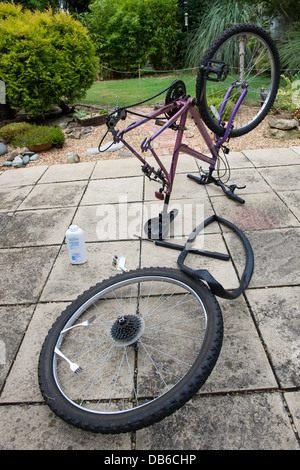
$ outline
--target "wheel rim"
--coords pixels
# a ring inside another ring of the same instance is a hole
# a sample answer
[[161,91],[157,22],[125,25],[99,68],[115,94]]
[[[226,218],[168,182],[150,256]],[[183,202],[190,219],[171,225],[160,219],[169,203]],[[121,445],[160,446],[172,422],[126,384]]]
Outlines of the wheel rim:
[[[229,73],[226,79],[222,82],[218,82],[204,81],[204,90],[203,97],[204,105],[209,111],[211,121],[217,126],[218,117],[215,116],[211,106],[219,111],[221,103],[230,85],[237,82],[246,83],[248,92],[234,119],[234,132],[242,131],[247,127],[264,116],[265,109],[270,107],[270,103],[273,98],[274,93],[275,67],[274,59],[271,53],[270,47],[264,39],[257,35],[249,32],[250,33],[239,33],[231,37],[221,45],[213,55],[212,60],[224,61],[229,67]],[[243,90],[242,86],[237,85],[234,89],[228,101],[221,118],[223,121],[227,122],[235,104],[240,96]]]
[[[142,276],[135,279],[123,280],[92,297],[75,312],[64,327],[65,332],[60,334],[56,346],[67,358],[80,366],[83,370],[79,373],[72,372],[67,361],[56,354],[53,355],[53,373],[56,384],[63,396],[76,407],[87,412],[113,415],[144,407],[153,402],[165,398],[179,389],[183,381],[193,373],[193,369],[206,343],[208,324],[207,312],[198,294],[188,285],[180,281],[166,277],[162,278],[155,276]],[[87,326],[73,326],[95,315],[96,319]],[[125,328],[131,321],[131,330]]]

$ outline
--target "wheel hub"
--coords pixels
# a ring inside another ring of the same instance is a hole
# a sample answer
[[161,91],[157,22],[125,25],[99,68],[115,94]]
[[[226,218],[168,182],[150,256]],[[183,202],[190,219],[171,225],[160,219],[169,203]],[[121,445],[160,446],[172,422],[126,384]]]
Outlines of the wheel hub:
[[141,336],[144,330],[144,321],[141,317],[134,315],[119,315],[117,319],[111,327],[110,332],[110,336],[114,343],[118,346],[122,347],[130,345],[136,342]]

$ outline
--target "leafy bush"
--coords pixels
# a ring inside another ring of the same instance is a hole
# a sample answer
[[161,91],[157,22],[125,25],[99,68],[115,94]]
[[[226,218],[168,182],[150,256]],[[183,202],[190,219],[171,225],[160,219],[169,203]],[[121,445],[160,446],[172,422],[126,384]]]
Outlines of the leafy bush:
[[273,106],[273,111],[281,110],[285,110],[291,112],[297,108],[297,104],[294,99],[295,93],[297,91],[297,87],[293,83],[287,76],[281,75],[282,80],[285,81],[284,86],[280,86],[279,90],[278,90],[275,102]]
[[58,128],[52,127],[32,125],[29,130],[28,130],[22,134],[18,134],[11,142],[15,147],[26,147],[30,148],[39,145],[43,144],[50,143],[54,146],[61,148],[63,145],[65,140],[65,136],[62,130]]
[[15,123],[7,124],[0,129],[0,138],[2,138],[5,142],[6,143],[10,143],[16,136],[25,132],[31,129],[32,125],[26,122],[19,122]]
[[69,15],[61,12],[53,13],[51,9],[43,12],[25,10],[19,5],[0,3],[0,54],[1,60],[0,77],[6,84],[7,95],[10,106],[14,109],[24,109],[33,113],[50,109],[54,104],[58,105],[62,102],[71,103],[83,97],[94,81],[98,68],[94,47],[85,27]]
[[89,12],[82,15],[82,20],[88,28],[95,44],[102,67],[101,74],[107,74],[107,68],[119,71],[136,71],[139,66],[151,62],[156,70],[172,68],[177,59],[179,42],[179,33],[177,13],[177,0],[92,0],[89,6]]

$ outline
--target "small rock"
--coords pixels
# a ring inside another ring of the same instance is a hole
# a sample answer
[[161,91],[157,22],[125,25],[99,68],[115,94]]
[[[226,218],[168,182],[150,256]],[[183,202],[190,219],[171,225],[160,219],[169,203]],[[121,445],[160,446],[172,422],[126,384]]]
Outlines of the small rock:
[[28,151],[20,153],[24,156],[28,155],[30,157],[34,155],[36,153],[32,151]]
[[39,157],[39,155],[35,153],[32,153],[34,154],[30,156],[29,159],[31,161],[36,161]]
[[21,156],[16,156],[13,161],[12,164],[12,166],[19,168],[23,166],[23,160]]
[[98,149],[98,147],[96,148],[91,148],[86,151],[86,155],[93,155],[98,154],[100,153]]
[[282,130],[288,130],[293,129],[298,127],[298,121],[295,119],[272,119],[268,121],[270,127]]
[[11,161],[6,161],[1,165],[4,166],[12,166],[13,162]]
[[78,123],[75,121],[71,122],[70,123],[68,126],[68,129],[70,129],[78,127]]
[[300,129],[283,130],[272,128],[274,129],[267,129],[264,133],[264,137],[268,138],[283,139],[295,139],[300,138]]
[[72,116],[63,116],[61,117],[56,119],[52,124],[56,127],[63,129],[67,128],[71,121],[72,122],[74,120]]
[[165,100],[160,100],[154,104],[154,108],[155,110],[159,109],[165,105]]
[[88,136],[92,134],[93,130],[93,128],[91,127],[85,127],[87,128],[83,128],[80,133],[80,137]]
[[14,150],[8,155],[7,160],[7,161],[11,161],[12,162],[16,156],[18,156],[20,154],[18,150]]
[[122,152],[118,153],[118,156],[123,157],[132,157],[133,155],[132,153],[126,152]]
[[80,159],[79,155],[72,152],[70,153],[68,153],[67,156],[68,163],[77,163],[81,160]]
[[5,144],[1,142],[0,143],[0,155],[5,155],[3,154],[7,153],[7,148]]
[[28,155],[24,155],[22,161],[23,159],[23,164],[25,165],[29,163],[30,159],[30,156]]
[[114,151],[119,150],[124,147],[124,144],[121,142],[117,143],[109,142],[104,145],[105,146],[100,147],[100,150],[103,151]]
[[80,131],[75,131],[68,135],[69,138],[76,139],[80,139],[81,133]]

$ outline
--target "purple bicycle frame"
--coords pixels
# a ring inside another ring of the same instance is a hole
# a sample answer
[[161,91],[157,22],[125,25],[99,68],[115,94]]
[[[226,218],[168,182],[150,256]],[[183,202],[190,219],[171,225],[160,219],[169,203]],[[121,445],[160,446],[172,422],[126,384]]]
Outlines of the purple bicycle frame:
[[[225,130],[224,136],[221,138],[215,135],[213,141],[209,135],[204,124],[195,108],[195,99],[189,97],[186,99],[179,99],[170,104],[168,104],[155,111],[148,116],[130,125],[122,131],[113,131],[114,143],[122,142],[143,164],[146,169],[150,171],[155,176],[161,179],[161,170],[163,173],[163,183],[165,186],[164,191],[166,196],[170,197],[175,176],[179,153],[184,153],[192,156],[195,158],[210,164],[210,169],[214,169],[218,156],[219,150],[222,144],[228,139],[235,116],[247,92],[246,86],[235,105]],[[149,138],[145,138],[141,144],[141,149],[142,153],[150,150],[156,161],[159,166],[159,170],[154,170],[144,158],[134,149],[130,145],[124,138],[125,134],[150,120],[159,116],[173,109],[179,109],[176,113]],[[151,144],[162,132],[173,124],[180,118],[170,170],[167,170],[156,153]],[[207,146],[212,156],[205,155],[191,148],[187,145],[182,143],[185,126],[188,113],[189,113]],[[230,86],[221,105],[219,113],[221,121],[221,118],[227,102],[234,87]]]

